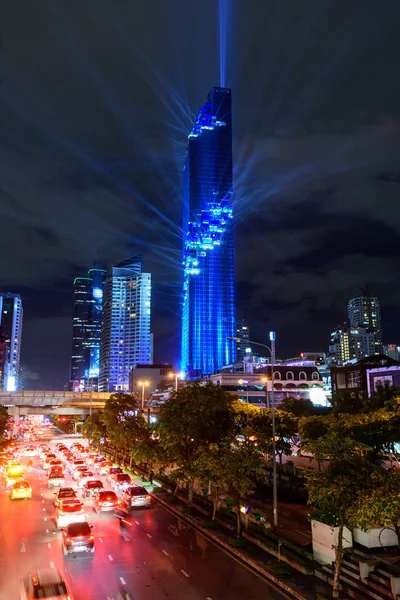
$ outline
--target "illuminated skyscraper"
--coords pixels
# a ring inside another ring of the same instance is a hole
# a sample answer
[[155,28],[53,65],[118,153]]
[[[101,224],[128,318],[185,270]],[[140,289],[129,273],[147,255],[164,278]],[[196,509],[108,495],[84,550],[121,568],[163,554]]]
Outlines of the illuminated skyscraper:
[[374,334],[374,354],[379,354],[383,351],[380,306],[379,301],[377,297],[371,297],[367,291],[363,289],[359,289],[357,295],[357,296],[349,300],[348,307],[348,317],[350,328],[357,328],[359,327],[367,329],[369,332]]
[[100,345],[100,337],[102,318],[103,288],[106,275],[106,271],[102,269],[90,269],[87,277],[79,277],[74,280],[73,311],[73,336],[71,363],[71,388],[76,391],[98,391]]
[[129,391],[129,378],[131,369],[138,364],[151,364],[152,342],[150,330],[151,308],[151,274],[142,272],[142,255],[137,255],[114,266],[106,281],[104,290],[103,321],[101,333],[99,392]]
[[235,335],[234,272],[234,256],[231,197],[233,189],[232,172],[232,134],[231,89],[214,87],[210,91],[207,101],[199,111],[195,125],[189,135],[183,185],[183,247],[184,280],[183,291],[181,369],[189,378],[211,373],[235,360],[234,342],[226,338]]
[[4,356],[4,365],[3,386],[5,390],[12,391],[17,390],[21,388],[21,376],[20,359],[22,332],[23,314],[22,301],[19,294],[8,293],[0,295],[0,326],[2,330],[2,337],[3,347],[6,351],[6,356]]

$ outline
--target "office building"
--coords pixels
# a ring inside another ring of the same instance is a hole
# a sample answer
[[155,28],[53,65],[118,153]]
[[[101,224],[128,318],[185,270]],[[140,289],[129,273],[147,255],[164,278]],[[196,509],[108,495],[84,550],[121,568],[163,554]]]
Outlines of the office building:
[[236,329],[235,336],[241,339],[241,342],[235,342],[236,346],[236,362],[244,362],[246,356],[252,353],[252,350],[249,344],[250,335],[249,328],[246,323],[242,320],[236,320]]
[[370,296],[368,291],[363,289],[359,289],[356,297],[349,300],[348,307],[348,319],[350,328],[365,328],[370,333],[374,333],[374,350],[372,354],[379,354],[383,351],[380,306],[378,298]]
[[390,344],[383,347],[384,354],[397,361],[400,361],[400,346],[399,346],[395,344]]
[[106,271],[102,269],[90,269],[87,277],[78,277],[74,280],[73,303],[73,324],[70,386],[73,391],[98,391],[100,340],[102,317],[103,295],[103,289],[106,275]]
[[140,394],[143,384],[144,384],[146,399],[153,391],[160,389],[164,389],[167,387],[174,387],[175,385],[174,368],[169,364],[138,364],[130,371],[130,391],[135,392]]
[[139,365],[150,364],[152,353],[152,340],[150,330],[151,308],[151,274],[142,272],[142,255],[136,255],[112,267],[111,273],[107,277],[104,290],[103,315],[103,321],[101,333],[99,391],[105,392],[128,391],[131,369]]
[[231,89],[213,87],[210,92],[207,101],[199,111],[196,122],[188,137],[187,153],[183,179],[183,266],[184,270],[181,361],[181,370],[190,378],[213,372],[235,360],[235,342],[226,338],[235,334],[234,269],[234,254],[231,199],[233,187],[232,172],[232,134]]
[[23,315],[22,301],[19,294],[6,293],[0,295],[0,325],[3,335],[3,351],[7,352],[4,358],[4,363],[3,388],[9,391],[13,391],[21,389],[21,373],[20,360],[22,333]]

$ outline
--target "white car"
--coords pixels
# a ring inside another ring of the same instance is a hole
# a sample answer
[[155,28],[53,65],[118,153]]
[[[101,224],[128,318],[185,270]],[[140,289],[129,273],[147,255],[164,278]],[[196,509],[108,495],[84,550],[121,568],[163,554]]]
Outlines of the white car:
[[38,453],[37,452],[34,446],[27,445],[25,448],[24,453],[25,456],[34,456]]
[[72,476],[75,481],[77,481],[81,473],[85,472],[89,472],[89,470],[87,466],[86,465],[84,466],[80,466],[76,468],[72,471]]
[[60,529],[71,523],[79,522],[83,522],[86,520],[83,503],[77,498],[67,498],[69,499],[62,500],[56,510],[56,523],[57,529]]
[[93,472],[89,471],[88,472],[84,472],[84,473],[78,480],[78,488],[81,489],[82,489],[85,484],[89,481],[93,480],[93,481],[98,479]]

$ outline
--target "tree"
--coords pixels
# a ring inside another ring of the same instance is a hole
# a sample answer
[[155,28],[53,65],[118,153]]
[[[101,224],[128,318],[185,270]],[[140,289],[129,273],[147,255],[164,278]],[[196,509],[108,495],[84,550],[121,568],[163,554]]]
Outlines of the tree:
[[236,443],[220,445],[211,445],[208,453],[201,454],[196,465],[196,471],[200,480],[206,483],[211,479],[214,483],[214,492],[212,496],[213,506],[212,518],[214,521],[217,509],[220,489],[224,490],[235,500],[237,522],[236,529],[237,538],[241,536],[241,514],[240,509],[243,498],[254,492],[256,476],[265,475],[265,460],[255,444],[251,445]]
[[106,428],[101,419],[101,413],[97,411],[90,416],[85,420],[83,428],[85,436],[93,443],[97,446],[101,444],[101,439],[106,437],[107,433]]
[[338,541],[335,550],[335,563],[333,587],[333,598],[339,598],[339,590],[340,576],[343,554],[343,535],[344,527],[352,527],[355,523],[354,515],[361,498],[366,492],[370,484],[372,475],[376,467],[369,462],[366,457],[366,447],[336,431],[328,431],[323,439],[304,441],[304,446],[307,451],[312,453],[319,462],[329,458],[329,463],[325,464],[323,469],[317,470],[310,468],[305,471],[306,483],[308,494],[308,502],[318,510],[318,520],[338,527]]
[[156,426],[150,424],[143,419],[137,431],[137,439],[131,449],[131,457],[138,463],[147,462],[147,475],[150,482],[152,483],[154,472],[170,464],[171,460],[165,450],[161,445]]
[[282,400],[279,406],[280,410],[290,413],[297,417],[310,416],[315,414],[315,408],[313,404],[309,398],[301,398],[287,397]]
[[109,400],[107,400],[103,411],[100,418],[106,429],[107,437],[115,449],[115,460],[118,461],[118,453],[121,452],[124,458],[130,451],[131,447],[137,438],[138,432],[140,428],[140,420],[144,418],[139,414],[137,401],[135,396],[124,393],[115,393],[110,396]]
[[176,465],[173,475],[176,481],[187,480],[189,484],[189,505],[193,500],[193,484],[196,478],[196,460],[213,444],[221,445],[227,440],[231,440],[234,433],[235,421],[235,415],[232,405],[233,399],[221,386],[210,383],[204,385],[197,382],[177,390],[164,405],[161,410],[157,430],[160,439],[160,443]]
[[400,545],[400,474],[397,470],[393,471],[387,471],[380,469],[372,474],[370,489],[358,499],[358,503],[354,511],[353,521],[365,531],[373,526],[388,527],[393,527],[395,531]]

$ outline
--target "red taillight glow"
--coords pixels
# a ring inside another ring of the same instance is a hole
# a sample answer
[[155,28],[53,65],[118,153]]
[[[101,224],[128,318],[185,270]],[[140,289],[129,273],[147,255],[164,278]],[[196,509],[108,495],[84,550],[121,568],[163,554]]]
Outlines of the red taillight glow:
[[146,498],[146,500],[151,500],[151,496],[149,495],[147,495]]
[[90,541],[93,541],[94,540],[94,536],[92,533],[89,538]]
[[104,502],[100,501],[98,503],[99,506],[103,505],[103,503]]
[[71,543],[71,538],[67,537],[65,541],[67,542],[65,543]]
[[117,500],[116,504],[117,503],[119,505],[121,503],[120,500]]

